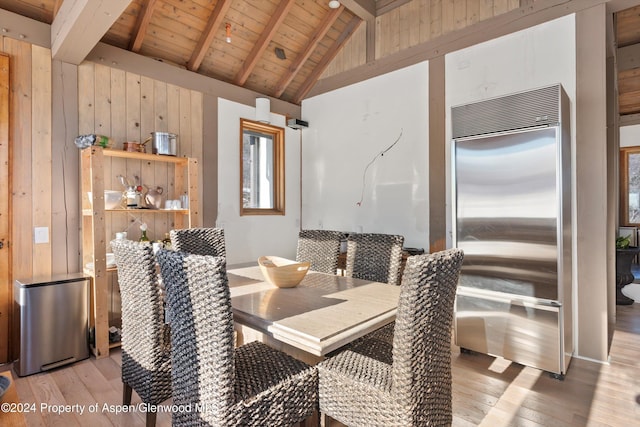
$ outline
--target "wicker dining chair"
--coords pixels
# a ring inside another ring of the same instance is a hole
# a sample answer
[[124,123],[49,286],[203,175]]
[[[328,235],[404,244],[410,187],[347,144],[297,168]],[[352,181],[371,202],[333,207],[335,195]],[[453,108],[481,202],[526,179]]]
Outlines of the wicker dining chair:
[[441,252],[410,257],[403,276],[392,345],[383,340],[367,339],[318,364],[319,378],[319,402],[321,414],[335,419],[350,426],[450,426],[452,421],[451,366],[451,332],[454,302],[463,253],[460,249],[451,249]]
[[255,342],[234,348],[232,307],[224,257],[203,256],[160,249],[157,256],[167,294],[167,306],[171,308],[172,359],[173,375],[173,405],[192,409],[172,412],[172,426],[290,426],[303,420],[317,411],[317,369],[259,342]]
[[[155,259],[151,245],[128,240],[115,240],[110,243],[115,259],[122,306],[122,328],[121,341],[123,396],[123,405],[131,404],[132,388],[144,403],[156,406],[172,396],[170,339],[168,328],[164,321],[164,314],[162,293],[158,284]],[[146,427],[155,426],[156,413],[150,410],[146,412]]]
[[400,280],[400,271],[402,259],[402,248],[405,237],[398,235],[367,233],[350,233],[347,239],[346,272],[346,276],[396,285],[398,285]]
[[178,229],[170,231],[170,236],[172,249],[179,251],[200,255],[220,256],[225,257],[226,251],[224,233],[224,229],[220,228],[191,228],[189,229]]
[[310,269],[314,271],[326,273],[335,275],[338,267],[338,258],[340,254],[340,248],[341,240],[346,237],[346,234],[338,231],[320,230],[301,230],[298,237],[296,259],[297,262],[307,261],[311,263]]

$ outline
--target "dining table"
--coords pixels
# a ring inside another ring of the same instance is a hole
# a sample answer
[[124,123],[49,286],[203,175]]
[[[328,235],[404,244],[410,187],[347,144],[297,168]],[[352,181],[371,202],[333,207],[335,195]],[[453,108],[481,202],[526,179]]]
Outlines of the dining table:
[[304,359],[309,362],[318,362],[331,352],[395,320],[400,291],[400,286],[349,277],[309,271],[297,286],[290,288],[279,288],[266,281],[258,265],[231,265],[227,271],[235,326],[239,345],[257,339],[275,346],[296,356],[307,355]]

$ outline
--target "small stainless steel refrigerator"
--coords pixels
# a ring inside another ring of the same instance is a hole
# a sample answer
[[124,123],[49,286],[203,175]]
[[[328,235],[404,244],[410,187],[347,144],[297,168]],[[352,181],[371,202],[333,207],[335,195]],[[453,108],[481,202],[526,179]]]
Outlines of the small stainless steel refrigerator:
[[455,310],[455,342],[463,349],[499,356],[518,363],[547,371],[558,377],[565,376],[573,352],[572,311],[571,179],[569,101],[560,84],[452,108],[452,198],[454,218],[452,224],[454,246],[464,250],[465,258],[460,277]]

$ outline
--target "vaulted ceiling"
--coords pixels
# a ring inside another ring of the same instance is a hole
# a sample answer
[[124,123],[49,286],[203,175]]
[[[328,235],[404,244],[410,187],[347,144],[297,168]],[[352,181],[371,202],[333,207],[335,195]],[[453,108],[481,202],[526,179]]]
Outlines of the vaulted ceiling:
[[[52,54],[55,59],[79,64],[99,41],[276,98],[297,104],[309,93],[344,45],[361,25],[366,27],[366,43],[360,45],[367,62],[374,61],[377,18],[408,3],[412,0],[341,0],[335,9],[329,7],[329,0],[17,0],[0,0],[0,8],[52,25]],[[618,51],[617,55],[619,110],[621,115],[640,114],[640,5],[614,14],[615,35]],[[439,3],[444,18],[445,9],[456,14],[463,5],[469,13],[471,0],[424,0],[432,9]],[[495,14],[498,3],[507,9],[519,6],[517,0],[488,0],[473,8],[489,7]],[[481,9],[479,15],[469,14],[466,25],[473,25],[482,14]],[[539,0],[519,0],[522,10]],[[454,27],[460,28],[458,20],[454,17]],[[426,20],[439,18],[426,16]]]
[[389,0],[346,0],[338,3],[338,8],[329,8],[329,1],[295,0],[86,0],[82,1],[44,0],[0,0],[0,8],[52,25],[52,57],[71,63],[80,63],[92,47],[99,41],[277,98],[298,104],[313,86],[327,66],[358,26],[365,21],[373,22],[379,7],[388,9],[392,3],[403,4],[407,1]]

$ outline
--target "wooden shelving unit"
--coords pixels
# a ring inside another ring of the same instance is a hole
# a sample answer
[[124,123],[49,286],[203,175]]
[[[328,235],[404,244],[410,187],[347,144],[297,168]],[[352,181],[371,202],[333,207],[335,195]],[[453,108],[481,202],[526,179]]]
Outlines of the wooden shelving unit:
[[[199,226],[198,171],[198,161],[193,158],[166,156],[106,149],[93,146],[82,150],[81,163],[82,233],[83,263],[86,273],[92,277],[91,308],[90,325],[94,330],[94,343],[92,350],[96,358],[108,357],[110,348],[119,344],[109,343],[109,311],[108,274],[115,274],[115,268],[107,268],[106,261],[109,243],[113,238],[113,232],[119,228],[129,228],[141,222],[154,223],[148,229],[149,233],[157,232],[156,240],[160,238],[171,229],[189,228]],[[188,194],[189,208],[176,210],[158,209],[119,209],[105,210],[104,199],[104,190],[114,186],[115,178],[119,174],[137,175],[143,180],[153,180],[155,186],[161,184],[167,191],[166,195],[172,192],[176,200],[179,195]],[[93,203],[89,199],[88,192],[93,193]],[[129,238],[135,239],[138,237],[130,234]]]

